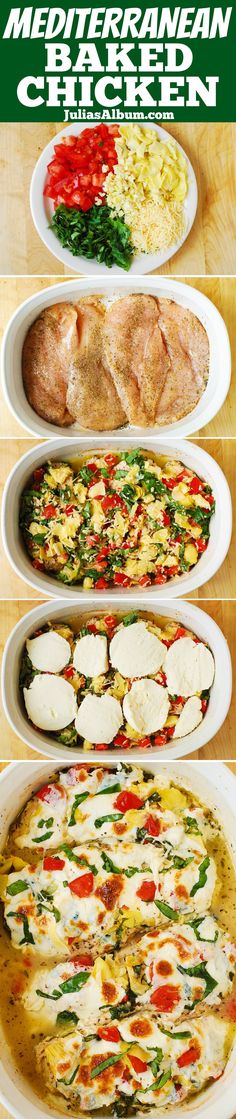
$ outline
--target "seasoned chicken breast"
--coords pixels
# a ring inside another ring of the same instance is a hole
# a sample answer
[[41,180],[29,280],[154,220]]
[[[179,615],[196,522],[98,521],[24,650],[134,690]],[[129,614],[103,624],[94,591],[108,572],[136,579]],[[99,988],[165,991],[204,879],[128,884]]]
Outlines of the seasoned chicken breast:
[[76,306],[77,318],[77,346],[69,371],[67,403],[75,419],[80,423],[81,427],[102,430],[114,429],[127,422],[127,418],[107,364],[103,342],[103,329],[105,314],[105,308],[99,299],[91,296],[80,301]]
[[23,383],[28,401],[32,407],[43,420],[66,427],[75,421],[67,406],[67,393],[69,369],[77,349],[76,310],[72,303],[59,303],[54,306],[46,308],[31,326],[26,336],[23,347],[22,362]]
[[157,302],[151,295],[131,294],[114,302],[107,311],[104,323],[104,340],[106,357],[119,395],[130,423],[146,426],[155,422],[158,402],[171,368],[169,356],[158,324],[159,314]]
[[164,384],[162,393],[158,401],[158,407],[156,413],[156,421],[160,424],[174,422],[194,409],[204,390],[209,370],[209,343],[205,329],[195,314],[171,300],[165,298],[156,300],[159,310],[159,325],[169,360],[169,372]]

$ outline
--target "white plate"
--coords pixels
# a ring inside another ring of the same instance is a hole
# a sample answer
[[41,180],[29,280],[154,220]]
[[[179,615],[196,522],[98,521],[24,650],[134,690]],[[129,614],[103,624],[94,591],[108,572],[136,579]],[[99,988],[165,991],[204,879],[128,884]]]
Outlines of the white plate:
[[231,357],[228,333],[224,322],[218,310],[209,299],[195,288],[170,278],[159,277],[139,279],[135,277],[122,276],[122,280],[102,277],[101,281],[90,279],[72,279],[40,291],[25,301],[14,313],[8,324],[4,335],[2,347],[2,382],[6,402],[14,416],[30,434],[43,438],[66,434],[66,437],[80,435],[95,435],[93,431],[85,431],[77,423],[65,429],[41,419],[31,407],[25,395],[22,376],[22,347],[28,330],[42,310],[56,303],[66,300],[74,302],[83,296],[94,292],[104,295],[105,299],[129,294],[134,292],[153,295],[174,300],[194,313],[202,323],[208,335],[210,350],[209,376],[206,388],[196,407],[187,415],[175,423],[158,427],[143,429],[129,425],[111,432],[105,431],[103,435],[111,438],[120,435],[130,439],[130,433],[141,439],[145,436],[155,437],[159,430],[161,437],[179,435],[185,437],[195,432],[210,422],[219,411],[223,404],[229,389],[231,372]]
[[[99,440],[85,439],[78,440],[55,439],[34,447],[18,461],[9,475],[4,491],[2,505],[2,534],[4,547],[9,561],[17,574],[44,596],[60,597],[68,601],[72,600],[102,603],[102,592],[86,591],[80,587],[68,586],[59,582],[48,573],[38,571],[33,567],[25,548],[22,535],[19,529],[19,508],[22,491],[28,482],[33,470],[49,459],[72,459],[86,451],[111,449],[111,440],[103,437]],[[173,579],[166,583],[164,592],[166,599],[190,593],[210,579],[222,564],[229,547],[232,528],[232,510],[230,492],[225,476],[213,458],[197,445],[177,439],[171,443],[159,438],[148,442],[144,439],[138,441],[133,438],[126,440],[112,438],[112,450],[127,450],[127,446],[132,447],[139,447],[179,459],[188,467],[204,478],[213,490],[216,502],[216,509],[211,519],[209,543],[195,567],[177,579]],[[128,589],[124,595],[128,603],[139,594],[140,601],[148,603],[149,598],[153,593],[157,601],[163,597],[163,585],[149,586],[141,593],[139,588]],[[104,596],[111,603],[118,602],[125,590],[114,587]]]
[[[236,785],[235,776],[221,763],[180,762],[171,765],[171,775],[173,780],[194,792],[196,796],[216,814],[223,829],[233,862],[236,868]],[[166,1110],[152,1108],[148,1114],[149,1119],[233,1119],[235,1114],[236,1043],[234,1042],[230,1057],[222,1077],[186,1104]],[[52,763],[34,762],[15,762],[8,766],[0,778],[0,803],[1,807],[0,834],[1,850],[4,845],[9,827],[30,797],[49,777],[53,770]],[[0,1098],[4,1107],[17,1119],[58,1119],[62,1119],[62,1110],[54,1106],[51,1110],[46,1103],[41,1101],[31,1086],[16,1068],[14,1059],[4,1035],[1,1037],[1,1060],[0,1071],[1,1077]],[[150,769],[150,773],[170,772],[170,763],[166,764],[157,762],[145,763],[145,769]],[[94,1118],[105,1119],[105,1113],[94,1111]],[[140,756],[132,759],[140,764]]]
[[[96,122],[83,124],[75,123],[69,125],[60,132],[54,138],[44,149],[37,163],[32,177],[30,191],[30,202],[32,217],[37,231],[41,239],[49,251],[68,269],[85,274],[94,276],[107,275],[124,275],[124,270],[114,265],[110,269],[104,264],[100,264],[95,260],[89,260],[81,256],[73,256],[69,250],[62,247],[60,242],[54,233],[49,227],[54,211],[54,204],[52,200],[45,197],[43,193],[46,181],[48,164],[53,159],[55,145],[60,143],[66,135],[78,135],[87,127],[95,128]],[[175,144],[187,161],[188,179],[188,193],[183,207],[185,222],[185,228],[182,237],[173,245],[164,251],[154,254],[142,254],[135,257],[130,269],[129,275],[142,275],[164,265],[181,247],[188,235],[195,219],[198,197],[196,178],[193,168],[182,147],[174,140]],[[163,141],[168,142],[174,138],[164,129],[155,124],[148,124],[158,135]]]
[[[227,715],[231,699],[232,681],[231,659],[227,643],[220,629],[209,615],[188,601],[171,605],[164,601],[157,604],[155,598],[148,600],[148,610],[161,614],[194,631],[199,638],[208,644],[213,654],[215,663],[215,676],[211,690],[208,708],[201,724],[183,739],[171,740],[166,748],[162,749],[154,747],[147,751],[134,749],[124,751],[119,749],[107,750],[105,756],[106,762],[123,760],[132,761],[134,754],[138,752],[140,764],[158,754],[158,759],[172,759],[182,757],[207,744],[219,730]],[[23,617],[10,634],[5,649],[2,667],[2,693],[3,705],[7,719],[18,737],[33,749],[61,762],[62,758],[74,761],[81,759],[101,760],[101,754],[95,750],[89,753],[79,749],[62,747],[46,733],[38,730],[29,723],[19,686],[19,671],[24,643],[35,631],[47,622],[60,621],[64,624],[72,619],[90,611],[99,610],[99,603],[78,605],[76,598],[69,606],[59,600],[53,603],[45,603],[36,607]],[[121,611],[126,610],[126,599],[123,595],[118,604]],[[103,599],[101,610],[106,613],[109,608],[109,602]],[[134,606],[140,608],[138,594]]]

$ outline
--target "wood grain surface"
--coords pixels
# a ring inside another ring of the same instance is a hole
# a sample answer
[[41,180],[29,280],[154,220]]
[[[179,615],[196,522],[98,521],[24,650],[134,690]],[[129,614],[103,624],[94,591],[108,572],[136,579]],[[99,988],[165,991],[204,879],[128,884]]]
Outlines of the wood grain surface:
[[[166,265],[158,271],[167,275],[222,275],[235,274],[236,234],[235,209],[236,126],[232,123],[167,123],[167,129],[174,138],[181,143],[190,159],[197,177],[199,196],[196,220],[189,236],[184,245]],[[31,176],[37,160],[48,142],[64,127],[58,123],[18,123],[0,124],[1,193],[2,215],[0,250],[0,273],[6,275],[16,274],[59,275],[63,272],[74,275],[73,270],[63,268],[60,263],[44,246],[34,227],[30,212],[29,191]],[[17,227],[17,237],[11,234]]]
[[[236,306],[236,277],[211,277],[198,278],[194,277],[184,279],[185,283],[197,289],[209,298],[215,305],[224,319],[229,333],[232,356],[232,378],[229,392],[224,405],[214,419],[205,427],[201,428],[201,437],[215,437],[219,436],[228,437],[236,436],[236,333],[235,328]],[[20,277],[14,276],[10,278],[0,277],[0,342],[4,331],[10,319],[21,303],[43,289],[59,282],[59,278],[54,276],[45,278],[24,276]],[[27,433],[20,423],[15,419],[6,404],[0,386],[0,438],[4,436],[12,437],[17,436],[27,439]],[[220,377],[224,378],[224,369],[220,368],[219,373]],[[70,279],[69,277],[61,276],[60,280]]]
[[[236,759],[235,725],[236,721],[236,693],[234,688],[230,711],[222,728],[206,746],[190,755],[192,760],[196,759],[205,760],[212,759],[216,760]],[[224,601],[212,602],[200,601],[199,605],[215,620],[222,630],[227,640],[231,654],[233,665],[233,673],[236,677],[236,602]],[[2,712],[0,716],[0,757],[5,760],[20,759],[36,759],[43,755],[37,755],[18,738],[12,730]],[[0,602],[0,655],[2,655],[5,643],[14,626],[37,602],[15,601]]]
[[[213,456],[221,467],[226,476],[230,487],[234,510],[233,536],[228,554],[222,566],[213,578],[189,596],[194,599],[221,599],[236,598],[236,482],[236,440],[214,439],[196,440],[195,442]],[[41,597],[37,591],[31,588],[21,577],[17,576],[8,561],[1,545],[1,576],[0,597],[8,599],[33,599]],[[0,500],[3,488],[11,469],[22,455],[35,446],[35,441],[12,439],[8,440],[0,439]],[[61,592],[58,584],[58,598]]]

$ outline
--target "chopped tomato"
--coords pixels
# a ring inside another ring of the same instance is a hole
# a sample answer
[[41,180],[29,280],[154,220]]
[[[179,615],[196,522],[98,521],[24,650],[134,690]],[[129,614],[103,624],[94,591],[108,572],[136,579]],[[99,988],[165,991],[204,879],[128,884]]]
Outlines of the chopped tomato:
[[143,749],[148,748],[146,749],[150,748],[151,744],[151,738],[148,736],[138,740],[138,744],[139,748]]
[[180,627],[178,627],[174,636],[174,640],[178,640],[182,637],[185,636],[186,631],[184,628]]
[[169,478],[163,477],[163,481],[166,487],[171,490],[176,486],[176,478]]
[[139,1058],[134,1055],[130,1054],[129,1058],[133,1067],[135,1072],[137,1073],[141,1073],[146,1071],[148,1067],[147,1063],[143,1061]]
[[108,172],[113,170],[118,161],[115,144],[115,137],[119,132],[113,133],[110,126],[100,124],[89,129],[83,129],[79,136],[65,137],[60,144],[55,145],[54,157],[48,165],[48,176],[44,191],[45,196],[52,198],[57,205],[62,201],[69,207],[74,207],[87,211],[98,199],[103,200],[105,178]]
[[126,748],[130,748],[130,739],[125,735],[121,733],[118,733],[115,738],[114,741],[114,745],[118,747],[120,747],[124,749]]
[[89,871],[75,879],[70,883],[68,883],[70,891],[77,896],[82,898],[88,896],[92,893],[93,889],[93,881],[94,883],[93,875],[91,871]]
[[200,1051],[198,1043],[194,1044],[187,1050],[177,1059],[177,1063],[180,1069],[186,1067],[191,1064],[196,1062],[199,1058],[200,1054]]
[[38,468],[37,467],[34,471],[33,477],[35,482],[41,482],[44,476],[44,468],[42,467]]
[[68,516],[72,514],[76,507],[74,506],[76,505],[71,504],[69,505],[68,503],[68,505],[64,507],[63,512]]
[[213,505],[215,501],[214,495],[212,494],[207,493],[206,492],[205,497],[207,501],[210,505]]
[[102,743],[100,743],[96,745],[96,750],[100,751],[104,751],[108,749],[108,744]]
[[97,1032],[100,1038],[106,1041],[110,1041],[115,1043],[120,1041],[120,1034],[119,1029],[115,1026],[105,1026],[99,1028]]
[[191,482],[189,486],[189,493],[192,494],[197,494],[202,490],[203,486],[203,484],[199,478],[195,477],[191,480]]
[[64,669],[64,676],[68,679],[70,679],[74,677],[75,671],[74,667],[71,665]]
[[160,735],[155,735],[154,740],[155,747],[156,746],[160,747],[166,744],[166,734],[158,734]]
[[150,1002],[154,1005],[158,1011],[163,1012],[171,1012],[175,1008],[178,1003],[180,999],[179,988],[176,986],[169,984],[165,984],[155,989],[150,998]]
[[43,869],[47,871],[54,871],[61,870],[64,868],[65,864],[65,860],[62,859],[56,856],[48,856],[44,858],[43,865]]
[[106,589],[108,585],[107,580],[106,582],[105,578],[101,577],[96,582],[96,589]]
[[202,713],[205,714],[208,705],[208,701],[206,699],[202,699],[201,701],[201,705]]
[[44,507],[42,511],[42,516],[47,519],[51,519],[55,517],[57,512],[57,511],[56,507],[52,504],[49,503],[49,504]]
[[156,887],[154,882],[147,880],[142,883],[142,884],[136,892],[137,896],[144,902],[152,902],[154,899],[156,891]]
[[44,565],[41,561],[36,558],[32,561],[32,565],[35,569],[40,570],[44,570]]
[[118,795],[114,803],[114,807],[118,809],[118,811],[125,812],[134,809],[138,809],[143,807],[143,801],[135,794],[126,790],[122,790]]
[[97,553],[95,562],[102,560],[108,556],[110,550],[109,546],[107,546],[103,545],[99,552]]
[[91,633],[97,633],[97,625],[95,623],[89,622],[87,624],[89,629]]
[[92,967],[94,962],[91,953],[82,953],[72,957],[72,962],[74,966],[83,967],[87,968],[88,967]]
[[174,726],[170,726],[166,728],[167,737],[169,738],[173,736],[175,729],[175,724]]
[[209,541],[201,538],[198,539],[194,539],[194,543],[196,548],[197,548],[197,551],[201,553],[202,552],[206,549]]
[[166,582],[168,577],[167,572],[163,573],[159,572],[157,572],[154,579],[154,583],[157,584],[163,584]]
[[183,469],[177,476],[175,481],[179,483],[187,478],[189,478],[189,471],[188,471],[185,469]]
[[170,524],[170,516],[165,511],[163,514],[163,525],[165,526],[169,526]]
[[111,467],[115,466],[119,461],[119,457],[116,455],[112,454],[108,454],[104,456],[106,464]]
[[37,799],[44,801],[50,802],[53,800],[60,799],[61,796],[64,796],[64,793],[60,786],[56,784],[50,785],[44,785],[36,794]]
[[161,828],[159,820],[154,818],[152,815],[149,815],[145,823],[145,829],[151,836],[155,837],[159,836]]
[[109,615],[107,616],[105,616],[104,621],[105,625],[109,628],[114,628],[116,625],[116,620],[115,616]]
[[108,494],[102,498],[101,504],[104,512],[114,509],[117,507],[124,507],[124,502],[121,496],[118,494],[112,493],[114,494]]
[[129,587],[131,583],[131,581],[129,577],[125,575],[125,573],[120,572],[116,572],[114,575],[113,581],[115,585],[121,585],[125,587]]
[[150,585],[151,584],[151,580],[150,576],[146,575],[143,575],[138,581],[139,585],[145,587]]

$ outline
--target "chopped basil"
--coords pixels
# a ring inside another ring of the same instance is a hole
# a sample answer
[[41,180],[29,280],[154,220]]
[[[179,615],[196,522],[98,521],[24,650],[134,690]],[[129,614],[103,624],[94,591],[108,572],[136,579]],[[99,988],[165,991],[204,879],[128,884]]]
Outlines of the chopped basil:
[[109,794],[120,791],[122,786],[118,783],[115,784],[107,787],[103,789],[99,789],[95,796],[106,795],[104,794]]
[[103,1061],[94,1068],[91,1072],[91,1079],[98,1076],[102,1072],[107,1068],[111,1066],[116,1063],[123,1058],[124,1054],[131,1047],[130,1045],[122,1052],[117,1053],[119,1054],[114,1054],[110,1057]]
[[148,1066],[151,1070],[154,1076],[156,1076],[159,1070],[161,1062],[163,1058],[163,1052],[161,1048],[158,1048],[154,1051],[156,1051],[156,1057],[150,1062]]
[[42,819],[38,822],[38,828],[41,829],[46,826],[46,827],[50,828],[53,826],[54,822],[54,818],[52,817],[51,817],[46,820]]
[[7,888],[7,892],[10,896],[14,896],[28,889],[28,884],[26,881],[19,879],[13,883]]
[[185,859],[182,858],[178,856],[172,856],[170,853],[170,858],[172,857],[172,861],[172,862],[160,872],[163,874],[165,874],[174,869],[182,869],[189,865],[193,860],[195,856],[191,856]]
[[102,850],[101,855],[103,864],[103,868],[109,873],[118,874],[124,874],[127,878],[131,878],[137,873],[143,873],[143,871],[150,871],[151,868],[145,864],[141,868],[129,866],[126,869],[117,867],[112,860],[109,855]]
[[215,931],[215,935],[213,939],[211,938],[206,938],[205,936],[201,937],[199,930],[202,923],[205,919],[205,916],[197,918],[196,918],[192,921],[188,922],[189,926],[194,929],[195,934],[198,941],[201,941],[207,943],[216,943],[217,939],[218,939],[219,933],[217,929]]
[[178,921],[179,919],[179,913],[172,908],[167,903],[155,900],[155,902],[154,903],[161,913],[169,919],[174,921]]
[[68,1027],[72,1026],[76,1026],[78,1022],[78,1017],[76,1013],[71,1011],[62,1011],[57,1014],[56,1023],[57,1026],[64,1025],[64,1024]]
[[160,1076],[158,1080],[154,1081],[151,1085],[148,1085],[148,1087],[143,1089],[139,1089],[139,1092],[146,1093],[150,1091],[157,1090],[157,1089],[161,1090],[161,1089],[167,1082],[167,1081],[171,1080],[171,1069],[169,1069],[169,1070],[165,1072]]
[[180,1031],[176,1032],[170,1031],[164,1028],[163,1026],[159,1025],[159,1030],[167,1036],[175,1040],[176,1039],[188,1039],[192,1037],[192,1035],[190,1031]]
[[21,941],[20,940],[20,945],[22,945],[26,943],[29,943],[34,944],[35,942],[32,934],[30,931],[29,927],[29,923],[27,918],[24,914],[24,916],[22,916],[23,925],[23,929],[24,935]]
[[53,833],[52,831],[49,831],[39,837],[32,839],[32,842],[38,844],[42,845],[42,843],[47,841],[48,839],[52,837]]
[[199,889],[203,888],[207,881],[207,870],[210,864],[210,859],[207,855],[201,864],[200,863],[199,870],[199,877],[198,881],[192,888],[190,892],[190,897],[194,897],[196,893]]
[[138,615],[136,612],[132,612],[129,614],[125,616],[122,620],[123,625],[126,626],[133,624],[137,621],[138,617]]
[[187,825],[187,833],[197,834],[195,835],[201,834],[198,824],[195,818],[190,816],[185,817],[185,818]]
[[195,999],[190,1008],[188,1008],[192,1010],[197,1003],[202,1000],[207,998],[217,985],[217,981],[211,976],[207,970],[205,963],[204,962],[200,964],[192,967],[185,968],[181,965],[177,965],[179,970],[181,974],[202,979],[206,983],[205,992],[201,995],[200,999]]
[[122,819],[123,814],[118,812],[118,813],[109,814],[105,816],[98,818],[94,821],[94,825],[96,829],[98,829],[102,827],[105,822],[111,822],[116,821]]
[[77,1073],[80,1066],[80,1062],[79,1062],[76,1067],[69,1080],[67,1080],[64,1078],[57,1078],[57,1082],[65,1084],[67,1086],[68,1086],[73,1083],[73,1082],[75,1079]]
[[66,994],[80,990],[85,984],[88,980],[90,976],[90,971],[81,971],[74,976],[63,982],[59,985],[61,990],[62,994]]
[[76,794],[74,802],[73,802],[71,814],[68,826],[75,826],[76,822],[75,817],[75,813],[80,804],[88,798],[89,794],[88,792],[85,792],[80,794]]

